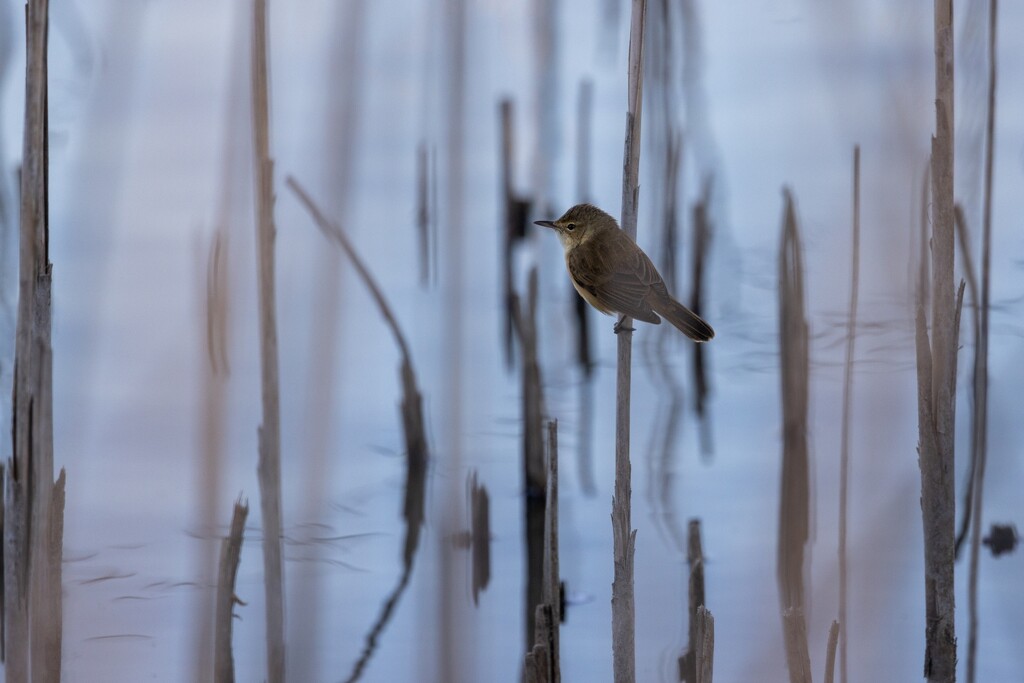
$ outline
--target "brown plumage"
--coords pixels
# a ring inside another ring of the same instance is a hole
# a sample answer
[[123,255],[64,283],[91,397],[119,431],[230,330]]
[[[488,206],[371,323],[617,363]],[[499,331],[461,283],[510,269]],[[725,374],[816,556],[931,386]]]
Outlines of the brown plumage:
[[714,330],[703,320],[672,297],[659,273],[649,258],[619,226],[613,217],[593,205],[580,204],[571,208],[560,218],[554,221],[536,221],[537,225],[554,229],[562,242],[568,271],[574,286],[581,296],[596,309],[606,314],[617,314],[653,324],[660,324],[662,317],[694,341],[703,342],[714,338]]

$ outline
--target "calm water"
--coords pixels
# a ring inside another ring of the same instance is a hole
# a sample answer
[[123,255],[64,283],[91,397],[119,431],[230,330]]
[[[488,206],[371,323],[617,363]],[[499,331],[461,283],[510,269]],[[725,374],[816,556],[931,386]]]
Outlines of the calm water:
[[[784,184],[795,192],[805,242],[811,345],[812,538],[807,572],[812,669],[822,671],[827,630],[837,611],[837,491],[844,317],[848,299],[852,145],[863,145],[863,241],[850,508],[850,672],[853,680],[912,680],[921,676],[924,615],[911,304],[919,189],[932,121],[931,10],[920,3],[865,3],[855,11],[827,13],[806,2],[772,2],[700,3],[704,106],[676,111],[690,131],[680,199],[689,207],[706,172],[716,174],[715,238],[707,283],[707,317],[719,334],[708,348],[713,390],[708,426],[715,452],[702,456],[689,370],[691,347],[664,330],[641,325],[634,339],[633,467],[638,681],[671,681],[686,638],[686,567],[678,533],[693,516],[703,520],[708,604],[716,619],[717,680],[785,680],[775,569],[780,455],[776,258]],[[521,660],[523,568],[519,379],[504,368],[499,284],[498,99],[517,100],[517,185],[527,192],[537,176],[533,26],[527,3],[473,2],[468,10],[460,357],[452,358],[445,140],[448,116],[440,3],[366,3],[364,12],[324,1],[271,4],[272,148],[276,160],[288,653],[292,681],[345,679],[383,602],[401,574],[403,458],[398,418],[397,353],[368,296],[282,184],[292,173],[343,223],[387,293],[410,339],[425,398],[432,452],[426,524],[411,582],[364,678],[370,681],[436,681],[441,587],[449,585],[463,681],[516,681]],[[255,682],[264,676],[262,563],[255,459],[260,406],[248,117],[246,13],[242,3],[187,2],[55,4],[51,30],[51,240],[54,269],[54,365],[57,462],[67,468],[64,665],[66,681],[193,681],[205,576],[202,568],[240,493],[252,505],[239,575],[235,649],[238,680]],[[571,298],[554,238],[537,234],[520,258],[541,267],[541,341],[547,412],[559,420],[561,452],[561,569],[572,599],[561,640],[565,681],[609,679],[614,366],[613,320],[593,314],[598,368],[588,389],[572,361]],[[1020,323],[1024,238],[1016,226],[1024,168],[1022,6],[1002,7],[994,228],[989,472],[984,522],[1024,520],[1018,401],[1024,337]],[[546,142],[551,178],[548,200],[558,212],[575,202],[575,101],[581,78],[594,80],[592,198],[615,215],[619,209],[628,11],[617,27],[603,23],[600,3],[560,2],[549,114],[560,132]],[[1024,606],[1020,555],[981,560],[979,681],[1021,681]],[[204,325],[207,250],[216,223],[226,224],[230,308],[226,347],[231,368],[223,387],[223,468],[214,480],[200,465],[208,363]],[[415,222],[416,147],[424,139],[437,150],[441,274],[431,288],[420,287]],[[469,526],[464,494],[472,470],[491,496],[491,584],[473,605],[468,555],[448,537]],[[654,255],[664,147],[656,90],[648,81],[639,242]],[[975,140],[985,115],[966,74],[958,84],[959,192],[976,231],[981,220]],[[20,154],[22,38],[18,35],[2,88],[3,159],[8,180]],[[966,645],[966,562],[957,565],[958,635]],[[669,415],[665,372],[684,386],[683,410]],[[594,495],[585,495],[579,449],[591,443]],[[686,208],[678,281],[689,283],[689,212]],[[217,528],[206,529],[200,481],[213,490]],[[351,41],[360,58],[355,69],[326,66]],[[968,401],[960,391],[958,456],[966,451]],[[4,27],[20,28],[20,2],[2,5]],[[967,386],[973,345],[964,334],[960,386]],[[360,88],[357,107],[345,109],[348,82]],[[448,373],[454,361],[462,368],[456,399]],[[958,29],[958,51],[970,58],[970,36]],[[350,21],[364,22],[354,38],[344,31]],[[662,449],[666,423],[678,436]],[[984,73],[967,59],[963,73]]]

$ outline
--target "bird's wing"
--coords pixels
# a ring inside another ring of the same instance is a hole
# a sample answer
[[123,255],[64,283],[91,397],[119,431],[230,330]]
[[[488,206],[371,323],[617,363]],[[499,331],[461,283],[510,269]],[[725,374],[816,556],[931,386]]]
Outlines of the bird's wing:
[[638,320],[654,324],[660,323],[660,319],[646,301],[653,288],[665,288],[662,279],[648,257],[623,233],[597,247],[593,245],[585,245],[570,252],[567,262],[570,274],[577,285],[591,294],[601,309],[627,315]]

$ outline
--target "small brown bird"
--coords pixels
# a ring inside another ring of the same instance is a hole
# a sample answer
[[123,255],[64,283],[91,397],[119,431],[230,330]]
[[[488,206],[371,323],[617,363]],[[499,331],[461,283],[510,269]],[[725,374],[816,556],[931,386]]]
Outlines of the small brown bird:
[[[556,221],[536,221],[535,224],[554,229],[562,242],[568,271],[575,288],[586,301],[602,313],[619,315],[654,324],[661,324],[660,315],[691,339],[702,343],[715,337],[711,326],[671,296],[662,278],[649,258],[625,232],[621,230],[613,217],[593,205],[579,204],[571,208]],[[621,329],[622,317],[614,327],[617,334]]]

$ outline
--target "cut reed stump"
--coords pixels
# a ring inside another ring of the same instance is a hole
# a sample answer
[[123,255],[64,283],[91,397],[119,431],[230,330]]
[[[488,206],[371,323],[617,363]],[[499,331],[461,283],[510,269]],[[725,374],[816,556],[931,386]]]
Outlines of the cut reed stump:
[[[631,360],[632,340],[630,329],[631,319],[624,318],[619,326],[623,329],[617,340],[615,482],[611,516],[613,535],[612,631],[613,679],[616,683],[633,683],[635,679],[635,618],[634,573],[635,531],[631,525],[630,409]],[[633,0],[629,48],[626,132],[624,146],[622,212],[621,227],[632,239],[636,239],[639,190],[639,161],[640,155],[644,42],[647,0]]]
[[248,514],[248,504],[240,498],[235,502],[229,534],[221,542],[215,605],[214,656],[214,664],[213,679],[215,683],[233,683],[235,679],[232,649],[232,635],[235,604],[246,605],[237,596],[235,587],[246,519]]

